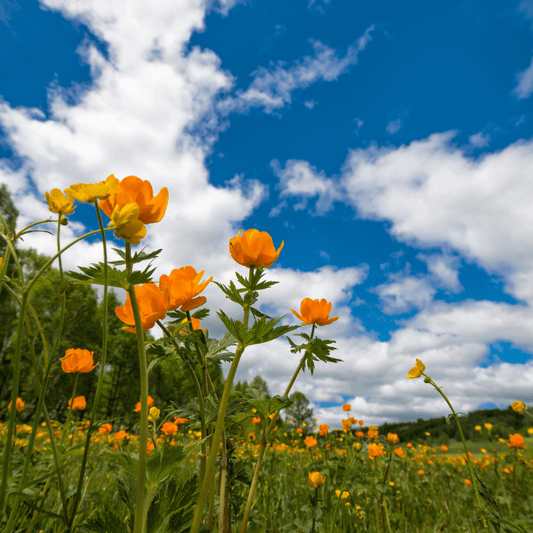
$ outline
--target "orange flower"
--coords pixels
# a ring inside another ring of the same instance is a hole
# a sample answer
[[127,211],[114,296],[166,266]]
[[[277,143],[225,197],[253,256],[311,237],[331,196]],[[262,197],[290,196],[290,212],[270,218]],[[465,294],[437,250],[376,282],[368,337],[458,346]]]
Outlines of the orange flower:
[[419,469],[418,474],[422,476],[423,475],[425,475],[425,471],[424,470],[420,470]]
[[87,373],[93,370],[97,366],[93,360],[93,352],[82,349],[71,349],[66,349],[65,357],[61,359],[62,370],[67,373],[73,373],[77,372],[82,373]]
[[248,435],[248,440],[251,441],[255,440],[256,437],[254,432],[250,432]]
[[524,439],[522,435],[521,435],[517,433],[515,434],[510,434],[509,437],[509,443],[507,443],[508,447],[517,449],[525,447]]
[[296,430],[297,433],[300,434],[301,434],[303,430],[302,429],[301,427],[298,427]]
[[318,300],[311,300],[309,297],[302,300],[300,308],[300,315],[294,309],[289,310],[294,313],[298,319],[302,320],[302,326],[313,324],[320,326],[328,325],[337,320],[339,316],[329,318],[329,314],[331,311],[332,303],[328,302],[324,299]]
[[472,485],[472,481],[471,483],[470,479],[464,479],[465,484],[468,486]]
[[103,423],[98,429],[99,434],[104,434],[111,433],[112,429],[112,425],[108,423]]
[[[69,398],[68,405],[69,409],[76,410],[83,410],[85,409],[87,404],[84,396],[78,396],[80,397],[75,397],[73,403],[71,398],[70,400]],[[72,404],[72,409],[71,406],[71,402]]]
[[242,229],[238,235],[230,240],[229,246],[229,250],[232,257],[236,262],[246,267],[262,267],[269,268],[277,259],[284,245],[284,240],[280,247],[276,251],[271,236],[266,232],[260,232],[256,229],[249,229],[241,236]]
[[526,410],[526,406],[523,402],[519,401],[515,401],[512,405],[512,409],[517,412],[521,414]]
[[[162,291],[156,284],[151,282],[142,284],[142,286],[135,286],[135,292],[139,307],[141,318],[143,332],[145,332],[153,327],[157,320],[161,320],[165,317],[168,306],[168,290]],[[126,302],[124,306],[115,307],[115,312],[118,318],[123,322],[129,325],[134,326],[135,322],[129,294],[128,294]],[[136,331],[135,327],[124,327],[122,329],[135,333]]]
[[99,206],[110,219],[116,206],[121,211],[126,205],[134,203],[139,207],[139,212],[138,219],[145,224],[155,223],[161,221],[165,213],[168,202],[168,188],[162,188],[158,195],[154,198],[152,186],[149,181],[144,181],[135,176],[128,176],[119,182],[113,190],[113,194],[107,198],[99,202]]
[[379,432],[378,427],[376,426],[370,426],[367,433],[367,437],[370,438],[378,438]]
[[155,449],[155,446],[152,440],[148,440],[147,445],[147,456],[149,455],[151,451]]
[[351,419],[342,419],[342,422],[343,426],[347,426],[349,429],[352,423]]
[[368,451],[370,459],[373,460],[377,457],[384,455],[385,452],[382,444],[371,443],[368,447]]
[[324,485],[325,483],[325,478],[318,472],[310,472],[307,481],[310,486],[316,489]]
[[320,436],[323,436],[329,432],[330,426],[329,425],[324,423],[325,424],[320,425],[319,428],[319,432]]
[[347,412],[351,410],[351,405],[349,404],[344,404],[342,407],[343,411]]
[[442,446],[441,444],[441,450],[444,452],[448,451],[448,447],[447,446],[443,444]]
[[64,192],[78,201],[92,203],[96,200],[102,200],[108,197],[118,183],[118,178],[117,180],[112,173],[105,181],[99,182],[95,184],[86,184],[82,183],[71,185],[70,188],[65,189]]
[[[201,329],[201,321],[195,317],[191,317],[192,324],[193,328],[193,330],[197,330]],[[182,325],[184,326],[188,324],[188,320],[184,318],[180,324],[180,328]],[[188,332],[186,329],[182,330],[180,329],[179,333],[182,334],[187,334]],[[208,331],[205,329],[201,330],[204,331]]]
[[128,437],[129,436],[127,432],[125,430],[121,430],[119,431],[114,433],[114,436],[115,440],[122,440]]
[[404,450],[401,448],[397,448],[395,449],[394,450],[394,454],[395,452],[397,456],[401,458],[404,457]]
[[162,291],[168,290],[169,298],[169,310],[174,310],[181,306],[181,311],[189,311],[204,304],[206,300],[205,296],[196,298],[212,280],[212,276],[206,281],[200,283],[202,277],[205,271],[198,272],[191,266],[187,266],[178,269],[174,269],[169,276],[163,274],[160,278],[159,282],[159,286]]
[[186,418],[175,418],[175,423],[179,425],[180,424],[188,422],[188,419]]
[[317,440],[312,436],[307,436],[304,440],[305,445],[309,448],[313,447],[317,445]]
[[356,436],[360,438],[363,438],[364,437],[364,433],[361,431],[359,431],[355,433]]
[[[135,405],[134,412],[141,412],[141,403],[140,401]],[[150,396],[148,396],[148,408],[152,407],[154,403],[154,399]]]
[[[18,412],[22,411],[25,405],[25,402],[19,397],[17,397],[16,400],[15,405],[17,413]],[[8,410],[11,410],[12,405],[12,401],[10,401],[8,405]]]
[[174,435],[178,430],[178,425],[172,422],[164,422],[162,425],[161,429],[164,434],[165,432],[165,435]]
[[388,434],[386,440],[387,440],[389,444],[394,445],[398,444],[400,440],[397,434],[389,433]]
[[257,424],[259,424],[261,422],[261,418],[259,417],[255,417],[252,419],[252,423]]
[[66,196],[62,193],[60,189],[55,188],[49,192],[51,193],[45,192],[45,197],[49,207],[49,211],[62,215],[67,215],[72,214],[75,208],[73,205],[73,198],[70,196]]

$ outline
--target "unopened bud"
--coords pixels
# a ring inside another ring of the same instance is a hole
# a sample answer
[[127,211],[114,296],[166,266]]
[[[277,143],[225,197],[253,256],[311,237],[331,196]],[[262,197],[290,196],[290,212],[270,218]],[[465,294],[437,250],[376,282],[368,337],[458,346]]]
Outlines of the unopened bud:
[[64,226],[68,225],[68,218],[65,216],[61,216],[60,223],[60,224]]
[[427,376],[424,378],[424,382],[427,383],[431,383],[432,380],[431,379],[429,376]]

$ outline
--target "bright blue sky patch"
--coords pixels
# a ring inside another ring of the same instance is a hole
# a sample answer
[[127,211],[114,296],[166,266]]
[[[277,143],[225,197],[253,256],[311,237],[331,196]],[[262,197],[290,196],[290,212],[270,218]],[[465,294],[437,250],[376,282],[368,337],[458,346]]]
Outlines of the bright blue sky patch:
[[[314,377],[301,375],[297,386],[315,403],[320,421],[338,425],[341,396],[367,422],[445,415],[439,399],[429,395],[423,383],[404,380],[416,357],[423,360],[431,376],[452,394],[463,412],[491,402],[507,405],[516,399],[531,403],[533,292],[533,112],[533,1],[355,2],[336,0],[213,2],[207,11],[188,0],[169,5],[117,0],[105,8],[97,2],[8,0],[0,7],[0,58],[4,74],[0,80],[0,183],[7,183],[19,207],[22,225],[49,216],[43,194],[52,188],[134,174],[151,181],[156,192],[168,186],[171,200],[164,221],[148,231],[147,246],[164,249],[156,276],[188,263],[224,282],[236,267],[227,254],[227,241],[241,229],[256,228],[270,232],[277,247],[284,240],[284,250],[269,274],[282,282],[262,302],[267,311],[284,316],[305,297],[329,299],[340,320],[317,333],[335,339],[342,365],[318,365]],[[243,361],[237,379],[265,376],[273,393],[282,392],[297,362],[281,341],[273,347],[256,347]],[[96,225],[92,208],[79,206],[64,234],[65,241]],[[102,259],[95,239],[64,259],[69,268]],[[24,244],[50,254],[55,242],[29,238]],[[228,304],[213,287],[207,296],[213,311]],[[215,333],[219,327],[214,318],[207,324]],[[475,384],[468,390],[460,384],[463,379]]]

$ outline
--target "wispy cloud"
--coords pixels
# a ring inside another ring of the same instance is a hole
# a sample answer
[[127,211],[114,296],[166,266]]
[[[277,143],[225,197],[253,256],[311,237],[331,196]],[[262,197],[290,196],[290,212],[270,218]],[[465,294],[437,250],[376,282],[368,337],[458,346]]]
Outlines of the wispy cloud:
[[390,135],[397,133],[401,127],[402,124],[401,119],[396,119],[398,120],[390,121],[388,124],[386,130]]
[[518,83],[515,89],[513,90],[513,94],[519,99],[524,99],[529,97],[533,91],[533,58],[531,62],[527,69],[517,74],[516,76]]

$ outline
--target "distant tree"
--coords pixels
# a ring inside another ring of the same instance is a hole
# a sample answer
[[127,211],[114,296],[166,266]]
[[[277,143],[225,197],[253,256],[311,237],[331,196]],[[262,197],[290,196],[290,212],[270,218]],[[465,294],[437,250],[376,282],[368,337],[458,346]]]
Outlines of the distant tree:
[[313,409],[309,408],[309,401],[305,395],[302,392],[296,391],[289,397],[293,402],[293,404],[285,410],[285,418],[288,424],[289,428],[294,428],[299,427],[311,429],[314,425],[313,413]]

